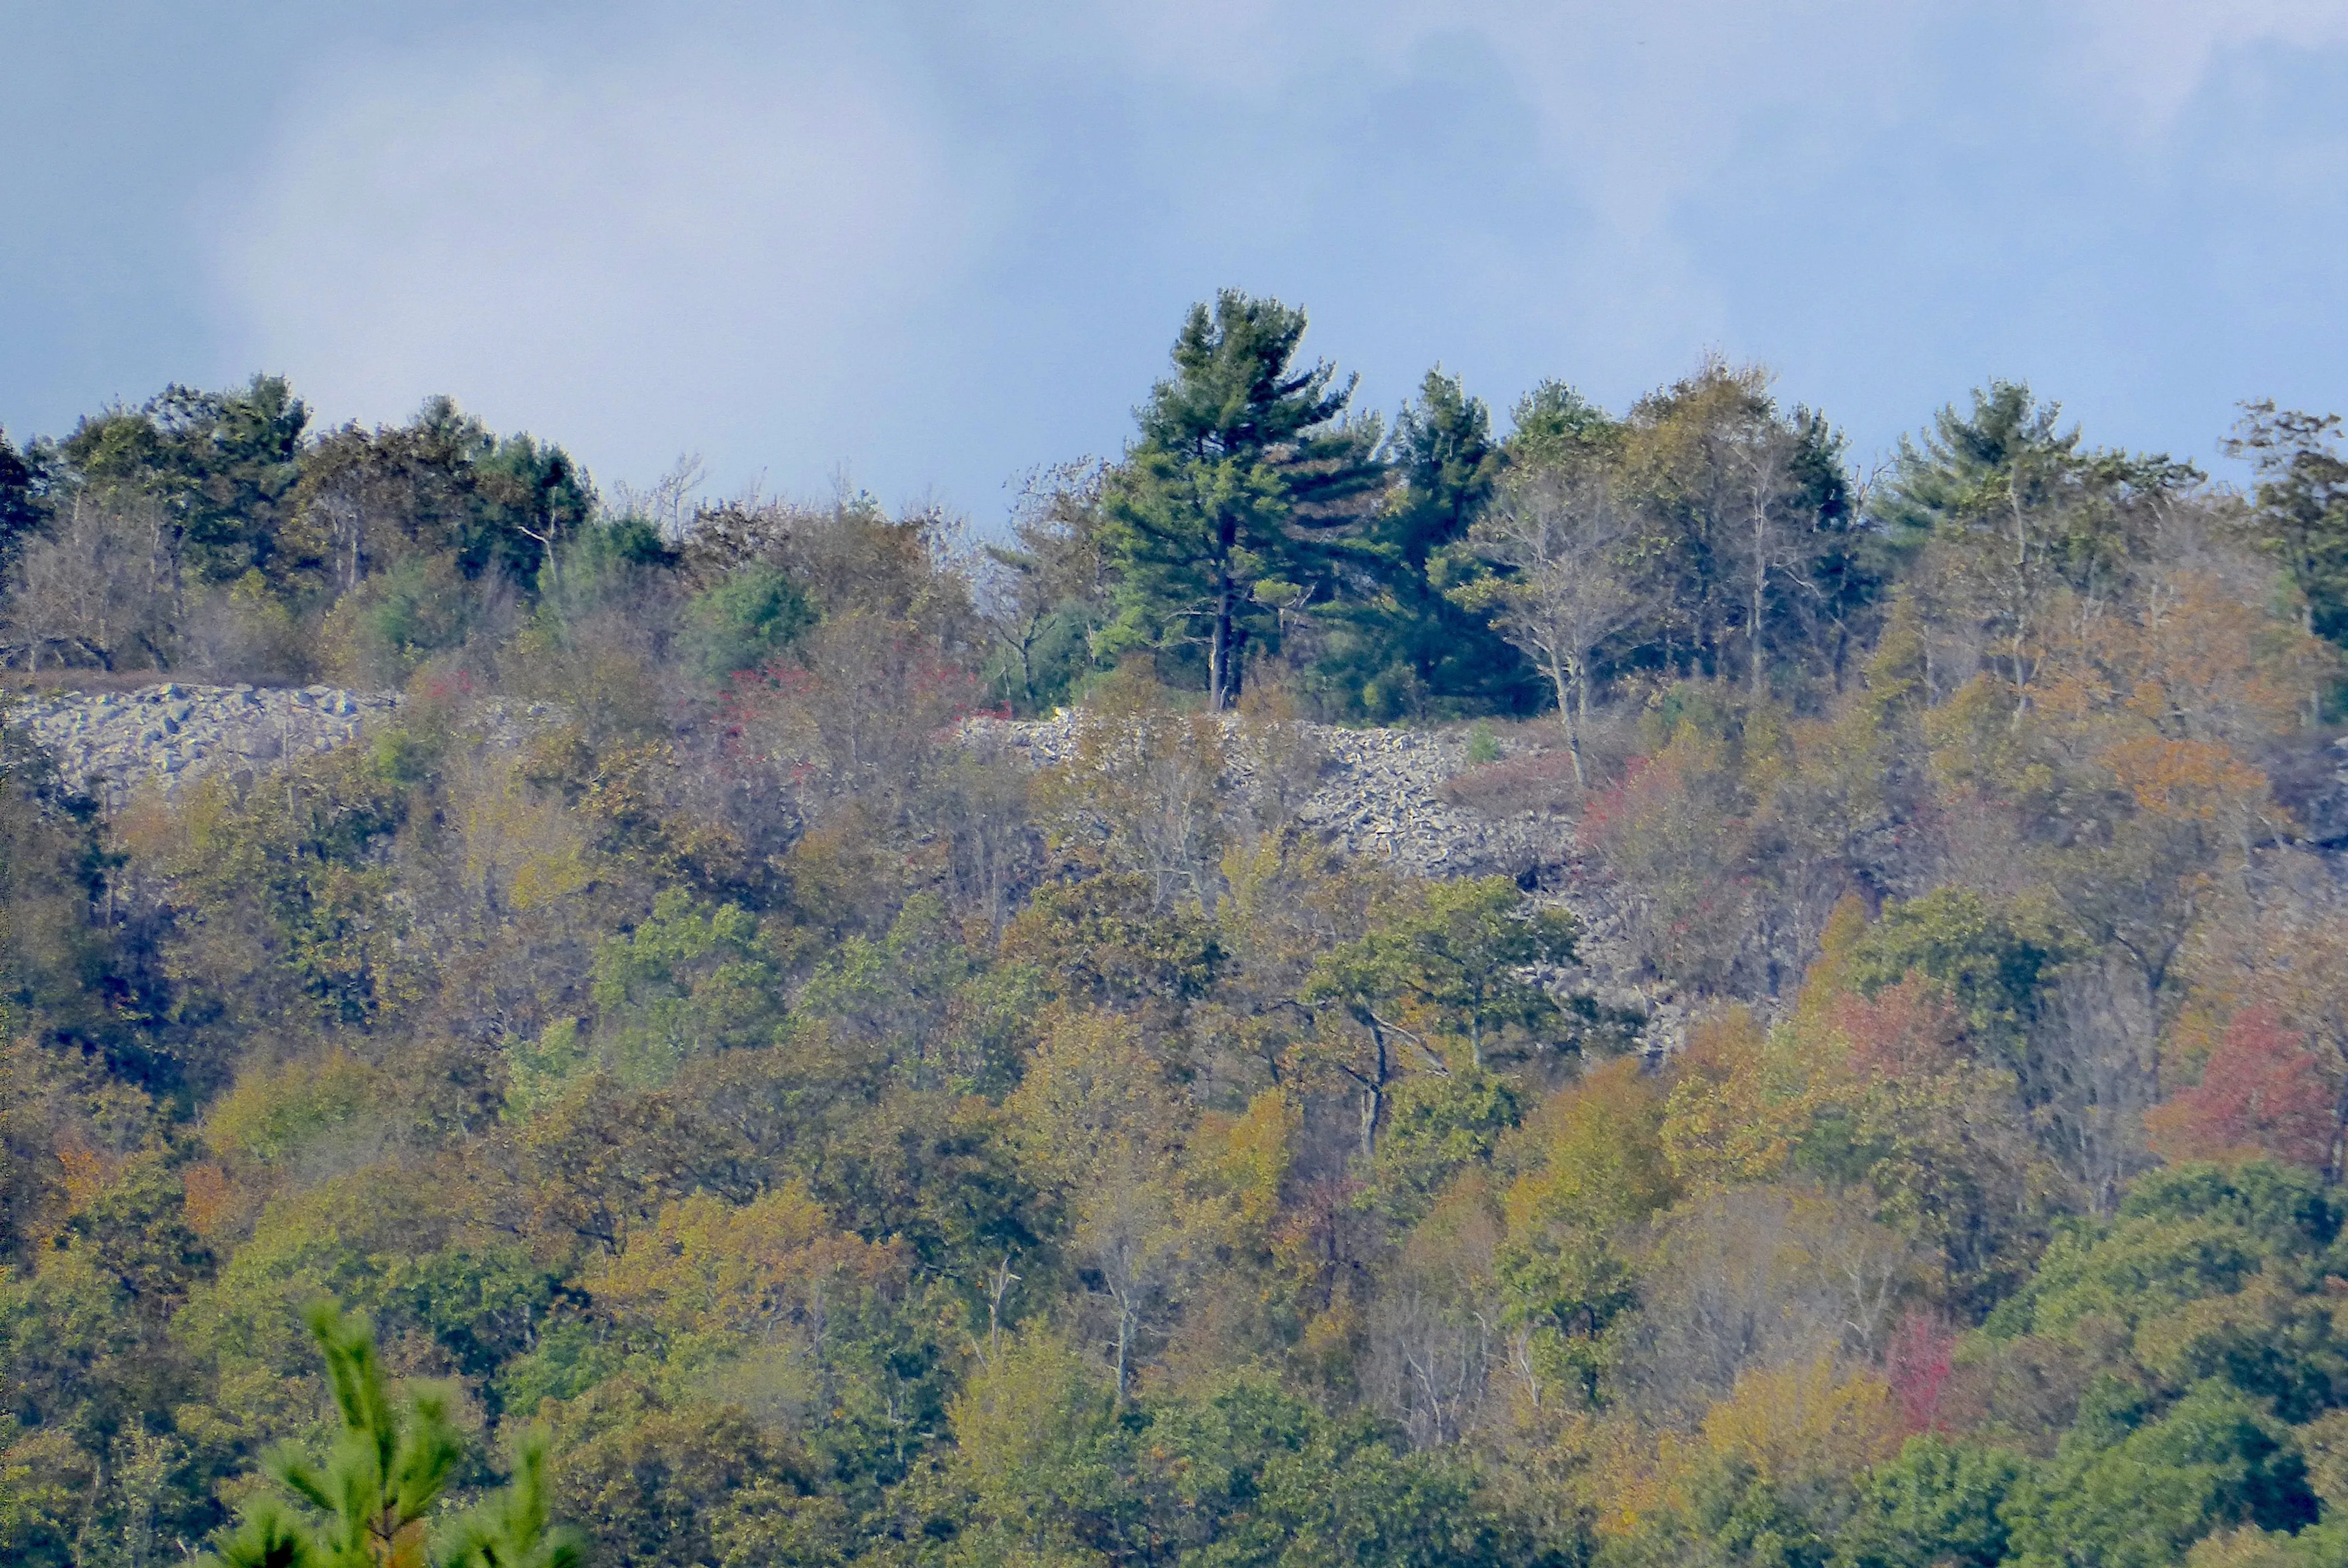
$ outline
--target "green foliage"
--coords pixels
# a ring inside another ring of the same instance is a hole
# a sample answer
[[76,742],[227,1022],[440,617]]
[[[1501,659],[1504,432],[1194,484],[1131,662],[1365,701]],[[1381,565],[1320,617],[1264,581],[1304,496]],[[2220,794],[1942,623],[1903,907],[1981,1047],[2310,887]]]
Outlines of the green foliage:
[[43,502],[44,477],[38,466],[39,453],[26,455],[10,442],[4,428],[0,430],[0,559],[13,556],[16,542],[43,524],[46,514]]
[[1895,1460],[1874,1470],[1864,1482],[1851,1519],[1837,1540],[1835,1568],[1993,1568],[2005,1560],[2008,1534],[2004,1515],[2005,1501],[2028,1470],[2025,1460],[2009,1450],[1969,1441],[1950,1441],[1928,1433],[1910,1440]]
[[1732,1458],[1704,1464],[1694,1478],[1685,1507],[1668,1510],[1648,1528],[1601,1551],[1596,1560],[1601,1568],[1642,1568],[1685,1564],[1714,1568],[1824,1568],[1832,1559],[1834,1522],[1831,1501],[1763,1476],[1747,1461]]
[[2246,1523],[2289,1531],[2314,1521],[2318,1507],[2305,1482],[2303,1466],[2274,1422],[2238,1392],[2210,1385],[2190,1392],[2162,1418],[2137,1426],[2124,1420],[2106,1434],[2084,1424],[2069,1435],[2053,1462],[2017,1481],[2005,1511],[2013,1562],[2026,1566],[2091,1562],[2123,1568],[2149,1568],[2176,1562],[2187,1545],[2216,1526]]
[[1970,889],[1952,886],[1937,889],[1911,901],[1887,904],[1882,916],[1854,945],[1850,957],[1852,982],[1869,996],[1916,973],[1944,985],[1975,1038],[2011,1061],[2019,1061],[2030,1027],[2038,1016],[2043,989],[2063,954],[2050,943],[2023,934],[2009,915]]
[[[868,497],[611,514],[559,446],[496,433],[441,398],[399,426],[316,433],[283,382],[108,410],[63,443],[0,447],[0,620],[33,627],[42,593],[98,604],[126,659],[408,688],[362,746],[238,761],[100,813],[14,729],[0,731],[0,1555],[48,1568],[136,1568],[211,1536],[224,1562],[295,1568],[623,1568],[1758,1563],[1836,1567],[2337,1563],[2348,1533],[2348,1255],[2332,1133],[2346,1051],[2333,890],[2293,835],[2327,827],[2314,699],[2328,678],[2333,423],[2254,405],[2240,438],[2264,484],[2246,507],[2165,459],[2093,450],[2023,387],[1994,384],[1911,445],[1864,517],[1824,416],[1776,403],[1766,371],[1713,361],[1615,415],[1551,381],[1519,403],[1506,439],[1458,378],[1431,373],[1383,441],[1286,305],[1231,292],[1191,313],[1121,462],[1040,472],[1006,543],[970,553],[938,513],[887,514]],[[1323,782],[1382,790],[1380,752],[1296,721],[1502,715],[1550,700],[1487,620],[1536,564],[1498,530],[1535,500],[1603,524],[1559,579],[1606,589],[1567,670],[1579,788],[1478,722],[1437,830],[1520,876],[1433,876],[1366,854]],[[973,723],[983,702],[1030,712],[1082,698],[1066,726]],[[510,1484],[483,1495],[474,1431],[512,1456]]]
[[1510,1028],[1537,1041],[1555,1039],[1566,1015],[1553,997],[1522,972],[1534,965],[1558,966],[1573,961],[1578,927],[1571,915],[1555,908],[1523,909],[1524,895],[1510,877],[1496,876],[1432,885],[1418,905],[1395,909],[1358,940],[1333,951],[1318,965],[1307,996],[1335,1000],[1369,1019],[1389,1000],[1424,1007],[1447,1033],[1465,1040],[1475,1069],[1512,1044]]
[[1473,1071],[1415,1077],[1397,1086],[1388,1102],[1388,1121],[1373,1165],[1379,1204],[1404,1224],[1415,1220],[1460,1171],[1489,1160],[1502,1135],[1520,1122],[1524,1111],[1519,1091],[1506,1080]]
[[72,479],[87,486],[139,492],[160,502],[173,531],[174,545],[199,577],[214,583],[233,582],[250,569],[280,570],[279,540],[299,478],[309,412],[283,378],[258,375],[242,391],[210,394],[175,384],[136,411],[118,407],[82,425],[58,446],[58,456]]
[[[650,915],[629,933],[607,939],[595,956],[592,991],[598,1011],[592,1057],[627,1084],[648,1087],[666,1082],[685,1061],[719,1050],[769,1043],[782,1018],[778,972],[759,939],[759,919],[740,907],[698,904],[685,889],[669,887],[656,897]],[[564,1048],[558,1040],[541,1042],[540,1062],[558,1061]]]
[[686,608],[685,616],[695,657],[705,676],[720,682],[738,671],[761,668],[790,648],[815,621],[815,612],[803,592],[781,569],[765,563],[754,563],[696,596]]
[[1248,655],[1279,653],[1282,611],[1326,599],[1333,588],[1333,561],[1313,538],[1350,519],[1346,509],[1378,483],[1376,425],[1344,422],[1353,383],[1337,385],[1332,365],[1298,368],[1294,360],[1306,326],[1302,310],[1225,290],[1212,307],[1195,305],[1173,346],[1174,376],[1159,383],[1138,415],[1138,441],[1110,481],[1104,499],[1119,579],[1112,646],[1151,648],[1176,663],[1202,649],[1210,707],[1220,710],[1237,702]]
[[2230,455],[2252,460],[2260,476],[2253,522],[2259,545],[2282,565],[2304,602],[2303,623],[2310,631],[2338,645],[2348,646],[2348,461],[2335,446],[2340,417],[2281,410],[2270,400],[2245,405],[2243,416],[2227,445]]
[[1471,706],[1512,711],[1527,707],[1536,689],[1520,656],[1490,629],[1482,616],[1464,609],[1446,592],[1444,551],[1461,541],[1491,500],[1505,459],[1484,404],[1438,368],[1426,374],[1417,401],[1398,413],[1385,452],[1394,477],[1385,503],[1348,548],[1378,591],[1336,611],[1334,630],[1319,661],[1316,677],[1337,687],[1345,708],[1378,721]]
[[450,1568],[574,1568],[581,1555],[571,1535],[550,1529],[543,1436],[524,1439],[511,1487],[459,1523],[452,1540],[435,1552],[425,1542],[427,1521],[464,1458],[464,1440],[451,1421],[446,1394],[420,1390],[403,1404],[392,1399],[368,1325],[322,1302],[308,1313],[310,1329],[325,1357],[328,1383],[340,1420],[338,1438],[324,1461],[281,1450],[267,1463],[271,1479],[315,1513],[304,1518],[265,1494],[249,1504],[238,1527],[223,1534],[209,1562],[220,1568],[407,1568],[434,1563]]

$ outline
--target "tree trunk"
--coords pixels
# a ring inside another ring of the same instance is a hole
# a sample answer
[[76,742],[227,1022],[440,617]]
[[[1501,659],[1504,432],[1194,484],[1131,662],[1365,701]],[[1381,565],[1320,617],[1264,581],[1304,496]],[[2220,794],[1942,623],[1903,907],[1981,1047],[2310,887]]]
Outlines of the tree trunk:
[[1575,666],[1576,673],[1570,675],[1564,661],[1553,657],[1545,662],[1557,698],[1561,723],[1566,734],[1575,781],[1578,787],[1586,788],[1587,782],[1580,737],[1580,727],[1573,700],[1574,690],[1579,682],[1579,665]]

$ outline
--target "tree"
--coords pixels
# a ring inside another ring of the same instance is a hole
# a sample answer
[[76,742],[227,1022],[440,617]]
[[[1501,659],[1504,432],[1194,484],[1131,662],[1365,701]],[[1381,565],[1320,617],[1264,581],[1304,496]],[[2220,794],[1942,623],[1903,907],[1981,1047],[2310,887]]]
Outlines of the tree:
[[2247,1523],[2285,1531],[2313,1522],[2318,1507],[2307,1486],[2302,1461],[2271,1418],[2237,1390],[2212,1383],[2193,1390],[2158,1419],[2127,1424],[2101,1440],[2084,1419],[2052,1465],[2021,1478],[2003,1511],[2015,1555],[2026,1562],[2090,1562],[2116,1568],[2151,1568],[2178,1562],[2187,1545],[2220,1525]]
[[1129,647],[1203,651],[1209,706],[1221,712],[1237,702],[1251,645],[1280,646],[1280,612],[1325,600],[1334,589],[1331,555],[1313,540],[1356,523],[1363,498],[1379,480],[1376,423],[1344,420],[1354,383],[1336,384],[1334,365],[1297,366],[1296,354],[1307,323],[1303,310],[1226,289],[1212,306],[1195,305],[1173,347],[1174,375],[1158,384],[1138,415],[1140,438],[1108,480],[1105,500],[1118,570],[1117,641]]
[[26,455],[9,441],[5,429],[0,427],[0,561],[13,559],[19,540],[37,529],[46,517],[44,466],[39,447]]
[[1020,1124],[1029,1160],[1046,1177],[1043,1184],[1063,1191],[1076,1217],[1075,1248],[1094,1273],[1107,1304],[1115,1397],[1120,1407],[1129,1396],[1138,1365],[1141,1336],[1179,1264],[1182,1238],[1169,1202],[1176,1147],[1184,1119],[1129,1023],[1110,1013],[1065,1016],[1045,1039],[1007,1105]]
[[1893,1460],[1875,1468],[1862,1486],[1858,1507],[1838,1544],[1838,1564],[1851,1568],[1994,1568],[2005,1558],[2008,1532],[2001,1516],[2004,1501],[2025,1470],[2024,1461],[2010,1450],[1972,1442],[1951,1442],[1930,1434],[1911,1438]]
[[337,592],[349,592],[369,575],[415,552],[446,556],[469,582],[495,572],[525,589],[534,587],[541,569],[559,576],[551,551],[594,514],[592,483],[561,447],[521,436],[501,439],[446,395],[427,399],[409,424],[366,431],[351,424],[327,433],[306,456],[293,502],[302,558]]
[[461,1568],[569,1568],[580,1561],[579,1548],[569,1533],[550,1529],[544,1474],[545,1438],[534,1433],[524,1440],[512,1488],[460,1525],[450,1548],[432,1553],[426,1541],[426,1521],[465,1456],[462,1438],[449,1419],[448,1398],[438,1392],[418,1393],[403,1409],[389,1394],[368,1324],[320,1303],[307,1315],[312,1332],[324,1353],[341,1428],[335,1447],[323,1464],[289,1451],[273,1456],[267,1467],[272,1480],[319,1513],[315,1522],[287,1511],[282,1501],[264,1495],[249,1505],[242,1522],[221,1541],[211,1562],[217,1568],[421,1568],[432,1563]]
[[1592,657],[1599,646],[1634,620],[1641,607],[1622,556],[1637,537],[1637,528],[1613,481],[1602,473],[1540,469],[1510,477],[1493,509],[1468,530],[1468,548],[1496,569],[1449,589],[1452,603],[1487,613],[1500,634],[1532,659],[1551,683],[1579,786],[1589,784],[1581,735],[1588,717]]
[[1521,661],[1479,613],[1447,596],[1454,550],[1494,498],[1506,459],[1484,402],[1468,394],[1461,380],[1437,368],[1424,377],[1418,399],[1399,411],[1385,452],[1394,475],[1384,502],[1345,554],[1347,565],[1363,579],[1332,618],[1334,628],[1320,661],[1323,675],[1344,682],[1346,703],[1376,719],[1421,711],[1430,702],[1514,708],[1526,702],[1528,681]]
[[57,447],[63,468],[76,487],[142,495],[159,503],[166,518],[174,590],[183,565],[203,582],[227,583],[255,569],[273,573],[305,450],[309,412],[281,377],[255,376],[243,390],[212,393],[174,384],[136,411],[118,407],[83,424]]
[[1727,679],[1740,642],[1748,675],[1765,669],[1773,649],[1806,652],[1838,677],[1852,616],[1871,596],[1872,582],[1855,557],[1854,518],[1836,436],[1822,418],[1805,409],[1781,410],[1768,393],[1769,374],[1760,366],[1734,366],[1715,356],[1690,375],[1634,405],[1620,442],[1617,469],[1640,518],[1641,589],[1653,607],[1637,660],[1651,667]]
[[947,1477],[967,1497],[972,1526],[963,1539],[971,1562],[1017,1561],[1067,1565],[1103,1562],[1098,1550],[1114,1540],[1117,1526],[1138,1500],[1127,1477],[1112,1391],[1072,1344],[1040,1326],[1032,1326],[1001,1348],[970,1380],[949,1409],[955,1444]]
[[1549,907],[1525,910],[1523,891],[1508,876],[1494,876],[1437,883],[1426,887],[1421,901],[1394,911],[1358,940],[1330,954],[1320,988],[1327,995],[1400,998],[1425,1007],[1449,1033],[1466,1036],[1473,1069],[1482,1070],[1488,1051],[1508,1025],[1534,1030],[1559,1020],[1564,1009],[1526,970],[1574,962],[1579,925],[1569,912]]
[[2252,518],[2257,544],[2283,566],[2302,597],[2302,626],[2306,631],[2348,647],[2348,460],[2335,446],[2341,417],[2280,409],[2271,399],[2247,404],[2225,448],[2230,456],[2250,460],[2259,474]]
[[1061,699],[1090,666],[1110,608],[1109,556],[1101,511],[1106,469],[1098,464],[1066,464],[1032,474],[1022,495],[1011,546],[986,545],[979,583],[986,621],[996,644],[994,683],[1020,712],[1033,713]]
[[2171,1160],[2238,1158],[2260,1153],[2314,1170],[2327,1169],[2333,1152],[2334,1091],[2322,1071],[2323,1063],[2302,1038],[2283,1027],[2275,1007],[2253,1006],[2233,1019],[2205,1065],[2201,1081],[2147,1114],[2157,1149]]
[[1938,580],[1943,615],[1982,641],[2019,703],[2027,704],[2051,606],[2065,591],[2092,599],[2110,594],[2141,549],[2137,515],[2146,503],[2180,494],[2202,478],[2195,469],[2159,455],[2142,456],[2081,446],[2080,431],[2060,429],[2061,405],[2039,402],[2026,384],[2000,380],[1972,393],[1969,413],[1944,406],[1921,444],[1903,438],[1890,482],[1875,509],[1896,548],[1923,554],[1922,577]]

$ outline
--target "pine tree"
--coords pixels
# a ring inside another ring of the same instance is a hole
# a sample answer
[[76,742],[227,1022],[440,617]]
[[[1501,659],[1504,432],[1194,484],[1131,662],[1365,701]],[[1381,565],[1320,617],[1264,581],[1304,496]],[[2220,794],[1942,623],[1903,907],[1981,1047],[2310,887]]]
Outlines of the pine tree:
[[263,1496],[248,1505],[238,1526],[222,1539],[205,1568],[577,1568],[581,1551],[571,1533],[549,1528],[543,1436],[534,1432],[523,1440],[512,1485],[461,1522],[441,1552],[431,1551],[425,1522],[465,1454],[463,1438],[449,1419],[448,1399],[439,1393],[418,1393],[404,1408],[393,1401],[378,1359],[371,1325],[323,1302],[309,1310],[309,1326],[325,1358],[342,1432],[323,1465],[294,1452],[273,1452],[265,1462],[271,1479],[316,1512],[306,1518],[276,1497]]
[[1461,380],[1437,368],[1426,373],[1418,401],[1401,409],[1386,450],[1395,481],[1354,555],[1363,590],[1341,617],[1349,634],[1323,655],[1323,672],[1344,687],[1349,702],[1375,718],[1388,718],[1423,701],[1509,710],[1531,706],[1538,689],[1525,662],[1483,616],[1445,596],[1450,579],[1445,551],[1458,543],[1490,505],[1505,461],[1484,402],[1467,394]]
[[1303,310],[1226,289],[1212,306],[1194,306],[1172,350],[1175,375],[1159,383],[1138,414],[1139,439],[1111,478],[1105,499],[1120,579],[1113,646],[1202,651],[1210,706],[1228,709],[1241,694],[1244,659],[1253,646],[1276,651],[1287,617],[1334,598],[1337,576],[1332,541],[1358,524],[1365,497],[1381,481],[1377,423],[1345,419],[1354,384],[1324,362],[1300,369],[1296,354],[1307,323]]

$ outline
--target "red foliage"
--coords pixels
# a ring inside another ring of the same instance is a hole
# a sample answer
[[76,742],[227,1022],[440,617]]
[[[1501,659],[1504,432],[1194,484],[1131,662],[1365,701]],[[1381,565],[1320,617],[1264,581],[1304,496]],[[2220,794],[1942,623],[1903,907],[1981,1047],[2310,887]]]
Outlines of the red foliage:
[[2239,1013],[2210,1056],[2199,1083],[2176,1095],[2147,1116],[2155,1148],[2167,1159],[2239,1159],[2265,1155],[2319,1170],[2327,1164],[2333,1140],[2333,1092],[2317,1054],[2308,1050],[2302,1036],[2283,1027],[2274,1008],[2262,1004]]
[[1852,1070],[1863,1077],[1899,1081],[1928,1077],[1947,1070],[1959,1057],[1962,1024],[1941,987],[1925,978],[1912,976],[1870,998],[1856,993],[1839,993],[1828,1004],[1827,1026],[1850,1043]]
[[1937,1317],[1921,1311],[1911,1311],[1895,1330],[1885,1350],[1885,1376],[1900,1410],[1906,1435],[1949,1430],[1941,1410],[1942,1397],[1953,1368],[1954,1330]]
[[1584,847],[1600,848],[1650,804],[1681,785],[1677,767],[1649,754],[1631,757],[1618,784],[1595,794],[1585,806],[1579,827],[1579,838]]

